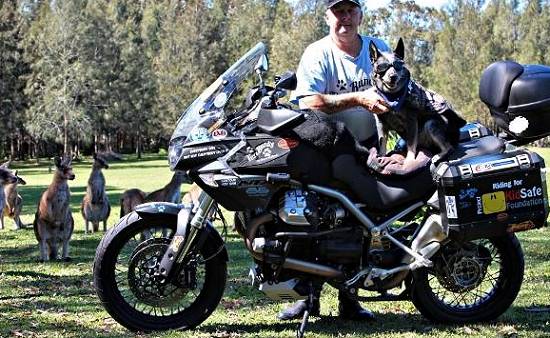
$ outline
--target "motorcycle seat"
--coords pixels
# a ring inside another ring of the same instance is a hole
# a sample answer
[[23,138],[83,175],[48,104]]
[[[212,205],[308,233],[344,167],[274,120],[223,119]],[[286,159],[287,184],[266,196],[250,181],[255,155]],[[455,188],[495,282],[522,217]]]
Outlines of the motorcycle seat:
[[500,61],[492,64],[483,72],[480,82],[479,89],[479,98],[492,110],[499,112],[503,112],[507,110],[508,106],[512,82],[524,72],[524,67],[516,62],[510,61]]
[[346,154],[335,159],[333,163],[333,176],[340,181],[345,182],[348,187],[353,193],[359,203],[365,204],[365,210],[370,212],[379,213],[405,206],[412,203],[420,201],[426,201],[434,193],[436,188],[428,165],[406,175],[392,175],[388,176],[380,175],[374,175],[363,165],[357,162],[354,157]]

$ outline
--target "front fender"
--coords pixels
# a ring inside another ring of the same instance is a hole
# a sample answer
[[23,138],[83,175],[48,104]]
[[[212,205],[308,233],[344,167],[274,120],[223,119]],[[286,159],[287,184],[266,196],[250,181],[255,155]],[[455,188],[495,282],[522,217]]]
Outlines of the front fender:
[[177,219],[178,212],[186,206],[183,204],[178,204],[167,202],[149,202],[136,206],[134,210],[141,218],[145,219],[149,219],[157,216],[161,214],[168,216],[172,216]]

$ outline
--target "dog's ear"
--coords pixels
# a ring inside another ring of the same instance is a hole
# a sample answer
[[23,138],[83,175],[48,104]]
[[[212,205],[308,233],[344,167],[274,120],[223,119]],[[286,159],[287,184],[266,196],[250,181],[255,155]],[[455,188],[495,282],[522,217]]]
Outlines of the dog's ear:
[[404,51],[405,53],[404,43],[402,38],[399,38],[397,45],[394,51],[394,54],[402,60],[404,60]]
[[61,158],[58,156],[57,155],[54,159],[54,162],[55,166],[59,168],[60,166],[61,168]]
[[371,64],[374,64],[378,59],[380,55],[380,53],[377,47],[373,41],[370,41],[369,46],[369,57],[370,55]]

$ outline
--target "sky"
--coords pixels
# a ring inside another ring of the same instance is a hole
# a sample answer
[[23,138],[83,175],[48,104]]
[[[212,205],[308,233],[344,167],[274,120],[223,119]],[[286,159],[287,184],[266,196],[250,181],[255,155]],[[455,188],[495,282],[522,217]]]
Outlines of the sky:
[[[444,5],[448,3],[449,0],[415,0],[416,3],[422,6],[429,6],[439,8]],[[388,0],[363,0],[366,4],[369,9],[372,9],[380,7],[387,5],[390,1]]]

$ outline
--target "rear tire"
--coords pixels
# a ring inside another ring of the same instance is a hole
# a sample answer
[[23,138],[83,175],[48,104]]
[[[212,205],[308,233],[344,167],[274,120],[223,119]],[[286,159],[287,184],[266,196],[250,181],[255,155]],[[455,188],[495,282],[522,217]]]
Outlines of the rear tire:
[[[199,276],[199,267],[204,280],[200,288],[198,284],[187,288],[172,284],[165,286],[159,286],[148,272],[151,266],[159,263],[174,234],[176,226],[176,218],[162,215],[154,219],[142,219],[133,211],[121,219],[117,225],[108,231],[98,246],[94,263],[94,284],[98,295],[109,314],[120,324],[133,331],[162,331],[174,329],[192,329],[207,319],[217,306],[224,292],[227,275],[227,264],[222,255],[217,255],[221,249],[214,246],[215,241],[206,241],[197,260],[195,271],[195,281]],[[181,305],[189,299],[188,305]],[[158,292],[161,296],[155,297]]]
[[435,267],[419,269],[413,273],[413,281],[411,287],[411,298],[416,308],[427,318],[436,322],[461,324],[493,320],[506,311],[516,298],[523,280],[524,266],[524,257],[519,241],[515,235],[511,234],[505,236],[482,239],[465,243],[461,246],[466,251],[453,250],[458,247],[456,242],[452,242],[445,246],[433,259]]

